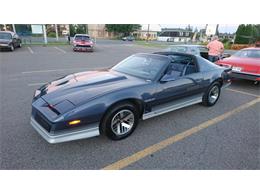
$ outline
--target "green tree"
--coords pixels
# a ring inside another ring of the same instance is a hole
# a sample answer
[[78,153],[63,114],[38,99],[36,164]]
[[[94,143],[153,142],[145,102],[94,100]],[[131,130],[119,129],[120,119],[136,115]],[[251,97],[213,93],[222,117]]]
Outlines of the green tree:
[[71,24],[69,25],[70,29],[70,36],[74,36],[76,34],[86,34],[86,25],[84,24]]
[[258,40],[260,40],[260,25],[250,24],[244,25],[246,24],[240,24],[238,28],[236,34],[235,43],[240,44],[250,44],[254,43]]
[[121,33],[126,36],[130,34],[130,33],[140,29],[141,27],[141,25],[139,24],[106,24],[105,26],[107,31],[109,32],[120,33]]

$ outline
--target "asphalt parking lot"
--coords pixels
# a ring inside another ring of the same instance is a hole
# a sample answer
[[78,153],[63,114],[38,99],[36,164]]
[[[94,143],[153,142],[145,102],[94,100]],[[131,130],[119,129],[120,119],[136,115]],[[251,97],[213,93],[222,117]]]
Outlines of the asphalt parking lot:
[[255,86],[252,82],[239,80],[234,81],[228,89],[223,90],[218,103],[213,107],[204,107],[200,105],[195,105],[151,119],[140,122],[138,128],[129,138],[119,141],[112,141],[104,136],[53,145],[49,144],[37,134],[30,125],[31,100],[35,89],[47,82],[71,73],[111,66],[130,55],[139,52],[153,52],[161,49],[138,46],[132,43],[117,41],[99,41],[94,52],[73,52],[71,46],[25,46],[12,52],[0,52],[0,99],[1,103],[0,140],[1,148],[0,153],[1,169],[127,169],[260,169],[260,95],[259,86]]

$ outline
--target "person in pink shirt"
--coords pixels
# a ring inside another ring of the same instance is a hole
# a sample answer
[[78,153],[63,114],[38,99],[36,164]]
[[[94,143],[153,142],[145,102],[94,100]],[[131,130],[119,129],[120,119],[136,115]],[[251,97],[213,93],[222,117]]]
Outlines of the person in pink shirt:
[[221,56],[224,51],[224,47],[223,43],[218,40],[218,36],[214,36],[212,39],[212,41],[208,43],[207,48],[209,49],[208,54],[208,59],[209,61],[214,62],[220,59]]

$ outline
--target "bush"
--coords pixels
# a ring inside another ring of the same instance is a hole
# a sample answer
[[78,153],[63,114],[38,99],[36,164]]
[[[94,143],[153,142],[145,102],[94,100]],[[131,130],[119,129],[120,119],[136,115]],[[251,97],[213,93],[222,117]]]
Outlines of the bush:
[[55,38],[56,37],[56,33],[54,32],[50,32],[46,35],[49,37]]
[[254,45],[252,44],[233,44],[231,47],[232,50],[239,50],[249,47],[254,47]]
[[225,42],[224,44],[224,48],[227,49],[231,49],[231,44],[229,42]]

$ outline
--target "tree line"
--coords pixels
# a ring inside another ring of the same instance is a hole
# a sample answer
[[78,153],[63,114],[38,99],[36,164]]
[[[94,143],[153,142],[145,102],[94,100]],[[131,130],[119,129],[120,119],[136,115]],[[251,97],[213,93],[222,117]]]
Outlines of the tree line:
[[258,41],[260,41],[260,24],[240,24],[236,32],[235,43],[238,44],[252,44]]

